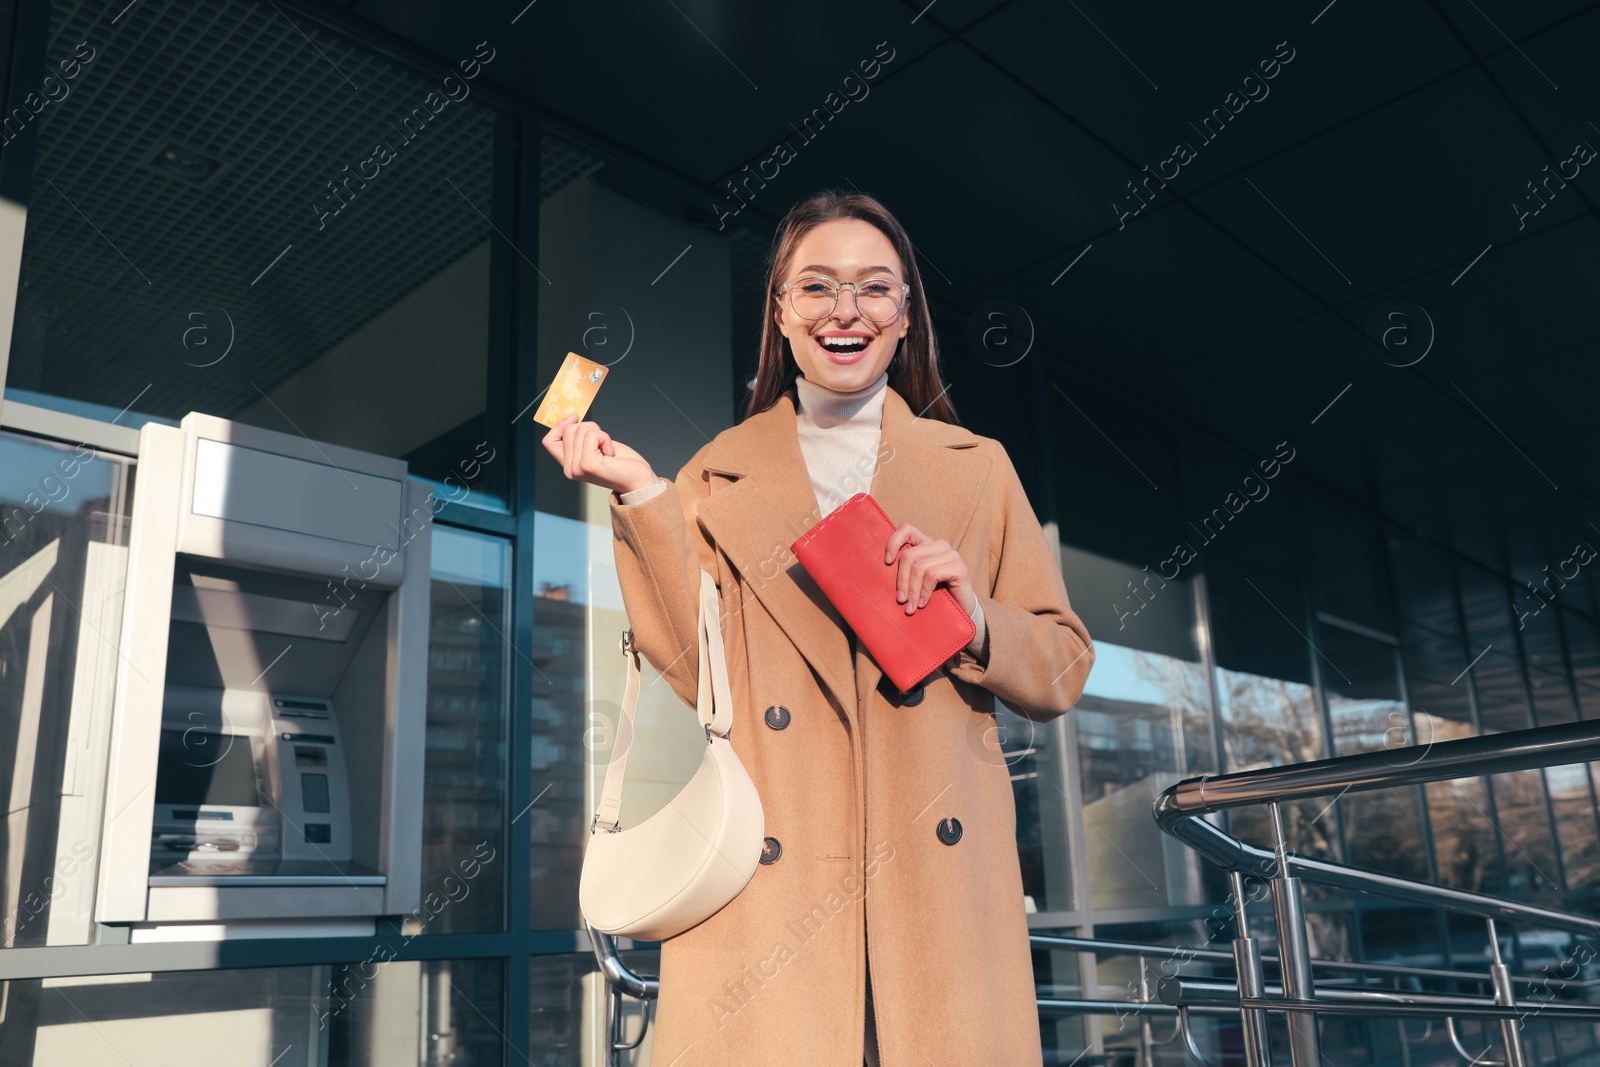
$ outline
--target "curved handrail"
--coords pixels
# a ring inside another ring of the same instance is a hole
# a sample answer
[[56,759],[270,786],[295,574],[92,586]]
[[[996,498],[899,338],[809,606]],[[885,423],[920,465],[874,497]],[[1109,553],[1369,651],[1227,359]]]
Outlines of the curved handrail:
[[[1276,853],[1238,840],[1198,816],[1238,807],[1277,803],[1336,793],[1354,792],[1582,762],[1600,758],[1600,719],[1362,754],[1287,766],[1187,779],[1167,788],[1154,803],[1154,818],[1160,828],[1218,866],[1264,880],[1279,876]],[[1590,935],[1600,934],[1600,921],[1515,901],[1426,883],[1287,853],[1285,874],[1329,886],[1366,892],[1493,919],[1520,920],[1553,929]]]
[[1165,790],[1157,805],[1157,822],[1170,821],[1243,806],[1289,801],[1335,793],[1354,792],[1582,762],[1600,758],[1600,720],[1584,721],[1364,753],[1287,766],[1186,779]]

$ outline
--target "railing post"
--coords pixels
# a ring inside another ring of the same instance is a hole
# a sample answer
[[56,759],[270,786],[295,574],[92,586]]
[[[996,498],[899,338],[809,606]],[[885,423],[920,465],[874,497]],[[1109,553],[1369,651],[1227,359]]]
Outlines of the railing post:
[[[1239,870],[1229,872],[1235,901],[1236,933],[1233,950],[1240,997],[1259,999],[1264,995],[1264,976],[1259,941],[1249,935],[1244,876]],[[1266,1011],[1259,1009],[1241,1008],[1241,1024],[1246,1067],[1271,1067],[1270,1043]]]
[[[1155,1067],[1155,1043],[1152,1025],[1148,1013],[1141,1010],[1140,1017],[1141,1064],[1145,1067]],[[1141,955],[1138,959],[1139,973],[1139,996],[1141,1003],[1148,1004],[1153,999],[1149,979],[1149,970],[1146,957]]]
[[[1274,802],[1270,807],[1277,869],[1272,884],[1284,993],[1289,1000],[1310,1001],[1315,999],[1305,921],[1299,880],[1290,876],[1287,859],[1289,851],[1281,806]],[[1320,1067],[1321,1059],[1316,1014],[1308,1012],[1292,1011],[1286,1013],[1293,1067]]]
[[[1490,970],[1496,1004],[1503,1006],[1515,1006],[1516,996],[1509,968],[1504,962],[1499,946],[1496,923],[1493,919],[1486,919],[1487,929],[1492,956],[1492,962]],[[1515,1018],[1501,1019],[1500,1027],[1506,1050],[1506,1067],[1526,1067],[1526,1059],[1520,1035],[1521,1021]]]

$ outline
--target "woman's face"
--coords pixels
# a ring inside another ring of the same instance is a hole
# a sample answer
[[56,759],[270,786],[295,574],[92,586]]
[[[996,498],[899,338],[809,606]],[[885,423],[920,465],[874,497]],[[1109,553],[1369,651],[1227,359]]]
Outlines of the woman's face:
[[[812,321],[796,313],[788,292],[779,295],[774,318],[789,344],[802,375],[813,383],[840,392],[853,392],[868,386],[884,373],[901,338],[909,331],[908,312],[905,305],[887,322],[875,322],[859,313],[854,289],[842,288],[832,315]],[[856,283],[870,278],[887,279],[896,287],[905,281],[901,262],[888,238],[872,224],[856,219],[838,219],[816,226],[801,239],[781,283],[823,274],[839,282]]]

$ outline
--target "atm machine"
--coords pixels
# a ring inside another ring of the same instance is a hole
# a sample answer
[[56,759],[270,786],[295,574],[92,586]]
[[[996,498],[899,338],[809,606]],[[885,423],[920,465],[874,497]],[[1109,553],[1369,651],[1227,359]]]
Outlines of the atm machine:
[[191,412],[177,427],[149,423],[141,430],[95,910],[98,923],[127,926],[132,941],[373,934],[377,917],[406,914],[419,907],[431,521],[429,485],[408,478],[405,462]]

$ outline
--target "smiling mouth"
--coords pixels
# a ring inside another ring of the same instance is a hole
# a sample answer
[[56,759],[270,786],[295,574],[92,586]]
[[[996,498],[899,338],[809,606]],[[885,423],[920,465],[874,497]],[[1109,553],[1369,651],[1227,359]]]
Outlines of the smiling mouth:
[[840,337],[831,336],[818,338],[818,344],[828,352],[842,354],[856,354],[864,351],[870,343],[870,339],[861,337]]

